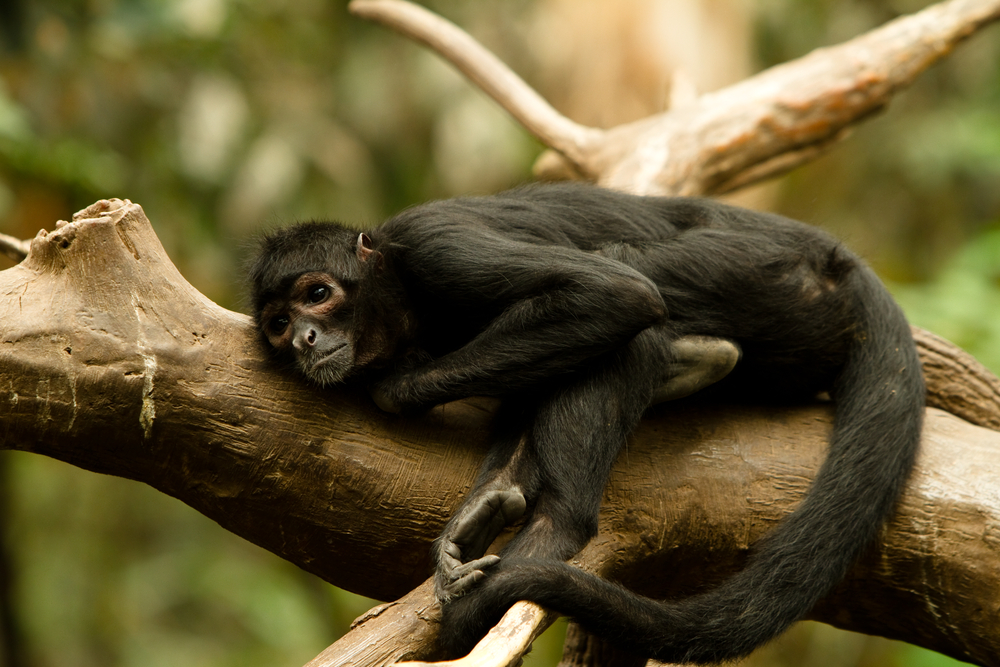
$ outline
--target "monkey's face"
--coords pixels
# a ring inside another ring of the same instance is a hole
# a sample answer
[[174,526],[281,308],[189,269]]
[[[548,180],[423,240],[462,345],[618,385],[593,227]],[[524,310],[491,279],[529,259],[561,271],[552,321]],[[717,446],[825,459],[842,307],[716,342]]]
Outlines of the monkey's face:
[[261,311],[258,323],[270,345],[281,353],[293,356],[300,371],[308,378],[321,385],[329,385],[343,381],[354,367],[356,352],[352,333],[353,315],[349,295],[337,279],[325,272],[308,272],[298,276],[285,293],[267,302]]

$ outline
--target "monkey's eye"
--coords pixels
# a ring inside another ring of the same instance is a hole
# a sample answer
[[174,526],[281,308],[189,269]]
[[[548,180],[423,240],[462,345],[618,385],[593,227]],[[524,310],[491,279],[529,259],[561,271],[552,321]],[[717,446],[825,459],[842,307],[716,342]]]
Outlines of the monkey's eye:
[[289,323],[289,318],[286,316],[278,316],[271,319],[268,323],[268,327],[271,333],[276,334],[280,334],[285,330]]
[[328,286],[318,285],[309,289],[307,296],[309,302],[313,304],[322,302],[327,298],[330,292]]

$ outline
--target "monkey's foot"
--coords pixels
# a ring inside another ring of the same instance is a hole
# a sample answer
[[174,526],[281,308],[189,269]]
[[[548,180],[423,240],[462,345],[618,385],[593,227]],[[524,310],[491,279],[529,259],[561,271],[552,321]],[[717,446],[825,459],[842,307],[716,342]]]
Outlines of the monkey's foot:
[[481,558],[451,568],[445,573],[439,570],[435,580],[435,594],[440,602],[445,603],[451,600],[465,595],[487,576],[486,570],[500,562],[500,557],[496,555],[488,555]]
[[734,341],[703,336],[688,336],[677,339],[673,344],[674,361],[669,365],[666,374],[669,378],[655,392],[651,401],[651,405],[688,396],[720,380],[730,373],[740,359],[741,349]]
[[526,509],[526,501],[522,493],[516,487],[485,492],[467,502],[445,528],[442,534],[436,541],[433,549],[437,567],[435,578],[435,595],[442,602],[465,594],[487,575],[485,570],[499,562],[499,557],[494,555],[483,555],[501,530],[521,517]]

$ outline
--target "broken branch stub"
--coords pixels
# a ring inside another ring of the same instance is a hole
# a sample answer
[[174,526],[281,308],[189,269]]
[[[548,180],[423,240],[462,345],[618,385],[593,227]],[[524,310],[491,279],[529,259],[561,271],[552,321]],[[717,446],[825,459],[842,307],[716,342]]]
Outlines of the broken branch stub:
[[[457,452],[447,444],[457,439],[473,450],[480,441],[484,411],[469,407],[440,411],[422,422],[385,418],[360,392],[319,390],[269,363],[248,317],[218,307],[186,282],[167,258],[141,208],[128,202],[105,200],[80,213],[71,221],[33,239],[27,260],[0,273],[0,447],[37,452],[92,470],[143,481],[193,506],[228,529],[349,590],[384,599],[397,597],[420,582],[429,570],[428,534],[440,529],[461,494],[463,473],[471,477],[477,464],[468,451]],[[438,509],[419,503],[411,514],[406,508],[412,493],[446,503]],[[430,441],[444,443],[431,458],[421,455]],[[393,529],[399,516],[403,530]]]

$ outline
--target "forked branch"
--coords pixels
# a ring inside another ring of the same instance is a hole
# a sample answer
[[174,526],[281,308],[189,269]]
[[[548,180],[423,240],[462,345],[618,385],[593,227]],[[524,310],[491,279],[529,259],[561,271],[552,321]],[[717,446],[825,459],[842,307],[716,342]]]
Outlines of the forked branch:
[[949,0],[896,20],[846,43],[817,51],[710,94],[680,108],[605,131],[582,127],[558,114],[508,68],[456,26],[405,0],[352,0],[350,10],[357,15],[380,22],[434,49],[483,89],[539,139],[570,162],[574,171],[604,186],[645,194],[721,194],[773,176],[813,159],[846,136],[852,126],[880,111],[924,70],[983,27],[1000,18],[1000,0]]

